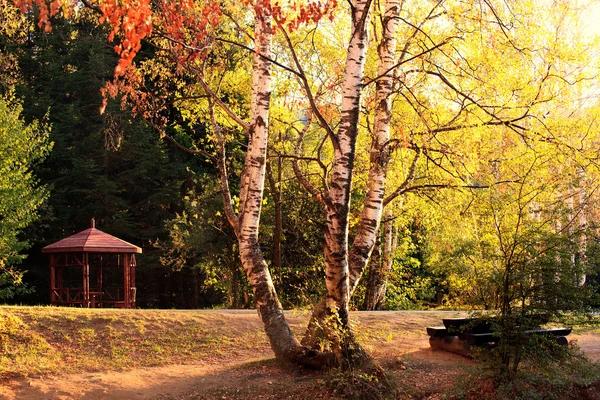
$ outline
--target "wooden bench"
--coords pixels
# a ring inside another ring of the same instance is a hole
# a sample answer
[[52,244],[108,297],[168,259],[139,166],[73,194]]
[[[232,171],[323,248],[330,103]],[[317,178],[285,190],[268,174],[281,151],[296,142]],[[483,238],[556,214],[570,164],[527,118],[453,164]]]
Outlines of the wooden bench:
[[[448,318],[442,320],[445,326],[426,327],[427,334],[431,337],[429,341],[432,348],[436,349],[438,348],[459,354],[468,355],[471,351],[471,347],[475,346],[485,348],[489,348],[493,347],[501,340],[501,336],[497,333],[493,332],[492,327],[495,319],[473,318]],[[556,343],[563,345],[567,345],[568,341],[565,336],[571,334],[571,328],[551,328],[545,329],[538,326],[537,328],[525,330],[522,333],[526,335],[543,335],[555,338]],[[547,316],[541,315],[532,317],[531,321],[535,324],[542,324],[548,321]]]

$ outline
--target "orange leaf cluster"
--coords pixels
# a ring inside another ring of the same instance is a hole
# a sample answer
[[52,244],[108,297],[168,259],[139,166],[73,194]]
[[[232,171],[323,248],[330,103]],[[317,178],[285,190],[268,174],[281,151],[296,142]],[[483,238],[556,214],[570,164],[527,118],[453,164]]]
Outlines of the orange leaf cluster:
[[208,1],[200,5],[196,2],[191,0],[183,0],[178,2],[166,1],[160,2],[158,12],[156,13],[157,25],[161,26],[165,35],[171,40],[171,47],[177,62],[190,61],[198,57],[202,57],[206,55],[206,51],[212,39],[210,32],[220,24],[222,13],[218,1]]
[[285,27],[290,31],[296,30],[303,25],[320,21],[323,17],[327,17],[332,21],[334,17],[334,11],[338,5],[337,0],[327,0],[323,1],[294,1],[283,7],[280,2],[276,1],[272,7],[272,15],[279,26]]
[[[99,23],[106,23],[110,26],[109,41],[120,39],[114,45],[114,50],[120,57],[114,72],[114,80],[108,83],[102,91],[104,101],[100,112],[105,110],[108,98],[114,98],[122,94],[122,101],[128,98],[130,103],[137,104],[151,103],[145,94],[135,92],[135,87],[140,84],[140,75],[135,71],[134,58],[141,48],[141,42],[156,30],[169,41],[169,55],[178,65],[206,56],[213,39],[213,33],[220,23],[222,14],[218,0],[178,0],[98,0],[94,4],[101,13]],[[333,13],[338,4],[338,0],[240,0],[241,5],[251,7],[257,15],[271,17],[276,23],[274,29],[281,27],[293,31],[305,24],[315,23],[325,17],[333,18]],[[12,0],[24,12],[39,8],[38,26],[48,32],[51,30],[50,18],[62,11],[67,19],[71,10],[81,7],[80,0]]]
[[[121,57],[115,70],[115,76],[122,76],[125,70],[132,62],[134,57],[141,47],[141,40],[152,33],[152,12],[150,4],[151,0],[103,0],[98,3],[98,9],[103,13],[98,22],[108,22],[112,28],[109,37],[110,42],[118,34],[123,40],[113,48]],[[53,0],[49,2],[45,0],[14,0],[15,4],[24,13],[37,7],[39,9],[38,26],[46,32],[51,32],[50,18],[56,15],[62,10],[65,17],[69,17],[71,10],[82,6],[78,0]]]
[[130,108],[134,114],[159,125],[166,122],[162,113],[164,109],[164,99],[151,95],[149,92],[139,89],[145,87],[146,82],[142,73],[133,65],[129,65],[121,76],[105,83],[105,87],[100,90],[103,98],[103,103],[99,112],[103,114],[108,103],[109,98],[120,99],[121,108],[124,110]]
[[332,21],[334,17],[334,11],[338,4],[337,0],[314,0],[310,1],[300,0],[277,0],[273,2],[270,0],[242,0],[242,4],[253,7],[257,15],[270,16],[275,20],[277,26],[284,27],[289,31],[294,31],[303,25],[317,22],[326,16]]
[[46,32],[50,32],[52,29],[49,19],[57,14],[62,8],[67,17],[70,9],[74,6],[73,1],[63,0],[53,0],[48,5],[46,0],[14,0],[14,4],[24,13],[33,9],[35,5],[39,10],[38,23],[38,27]]
[[112,28],[108,38],[111,42],[117,34],[122,38],[120,43],[115,45],[114,49],[120,57],[118,64],[115,69],[115,76],[118,77],[124,75],[126,70],[132,63],[135,56],[140,49],[142,39],[150,35],[152,31],[152,11],[150,5],[150,0],[131,0],[123,2],[119,0],[105,0],[98,5],[103,15],[99,18],[99,23],[108,22]]

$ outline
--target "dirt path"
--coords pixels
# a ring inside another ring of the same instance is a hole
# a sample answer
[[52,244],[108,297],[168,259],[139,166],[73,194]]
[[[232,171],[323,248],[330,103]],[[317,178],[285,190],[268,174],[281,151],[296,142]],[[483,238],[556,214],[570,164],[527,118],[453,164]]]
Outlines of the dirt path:
[[[318,374],[300,374],[280,369],[273,363],[271,354],[263,354],[248,361],[183,365],[173,365],[135,369],[131,370],[74,374],[4,381],[0,389],[0,399],[13,400],[65,400],[76,399],[99,400],[129,399],[135,400],[194,398],[229,398],[233,397],[244,398],[251,394],[256,398],[280,398],[281,392],[288,392],[292,398],[302,398],[303,387],[312,390],[319,378]],[[382,347],[374,351],[374,355],[387,371],[395,375],[402,374],[405,381],[411,382],[416,391],[423,394],[423,398],[436,399],[449,388],[465,366],[471,365],[475,362],[463,357],[441,351],[431,351],[426,340],[419,340],[411,346],[406,342],[394,350],[392,345]],[[596,335],[579,335],[578,340],[585,352],[596,360],[600,360],[600,338]],[[312,398],[325,398],[325,394],[313,393]],[[271,384],[279,387],[270,390]]]
[[10,400],[87,399],[91,400],[128,399],[136,400],[160,398],[166,396],[177,396],[189,391],[195,386],[200,385],[207,390],[214,389],[223,386],[237,365],[172,365],[168,366],[145,368],[116,372],[87,373],[8,381],[0,390],[0,398]]
[[600,362],[600,335],[596,334],[587,333],[585,334],[573,334],[568,337],[570,341],[576,341],[579,346],[590,359]]
[[208,374],[218,372],[220,368],[216,366],[206,366],[198,365],[190,366],[175,365],[168,366],[138,369],[120,372],[90,373],[9,381],[0,393],[8,400],[25,399],[39,400],[44,399],[116,399],[146,399],[157,395],[181,392],[195,384]]
[[[281,398],[281,393],[288,393],[293,398],[304,398],[306,390],[310,390],[312,398],[326,397],[326,393],[315,393],[315,386],[323,376],[309,372],[300,373],[279,368],[273,361],[272,354],[266,352],[235,362],[222,360],[202,364],[174,365],[119,371],[71,374],[5,381],[0,389],[0,398],[8,400],[55,400],[78,399],[101,400],[126,399],[136,400],[149,399],[210,398],[229,398],[234,395],[240,399],[251,395],[256,398]],[[449,383],[450,370],[457,371],[456,366],[470,364],[471,360],[448,353],[430,350],[427,340],[399,336],[396,340],[372,348],[371,352],[390,373],[403,373],[423,393],[440,393]],[[418,373],[421,379],[414,379]]]

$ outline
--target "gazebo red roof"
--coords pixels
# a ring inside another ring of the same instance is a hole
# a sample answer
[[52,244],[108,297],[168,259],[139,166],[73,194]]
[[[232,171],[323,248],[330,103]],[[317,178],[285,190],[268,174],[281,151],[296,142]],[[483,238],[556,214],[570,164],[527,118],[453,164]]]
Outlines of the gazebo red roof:
[[142,249],[139,247],[101,231],[95,228],[92,222],[92,227],[68,237],[42,248],[43,253],[85,252],[102,253],[142,253]]

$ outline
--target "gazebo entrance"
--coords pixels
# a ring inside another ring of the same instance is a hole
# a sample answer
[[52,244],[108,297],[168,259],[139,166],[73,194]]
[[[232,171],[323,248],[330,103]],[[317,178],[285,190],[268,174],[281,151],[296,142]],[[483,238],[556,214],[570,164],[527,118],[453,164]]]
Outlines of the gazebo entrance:
[[50,296],[51,304],[84,307],[106,307],[135,308],[136,290],[135,281],[136,253],[141,253],[141,248],[96,229],[92,218],[92,227],[88,229],[43,248],[41,252],[50,253]]

